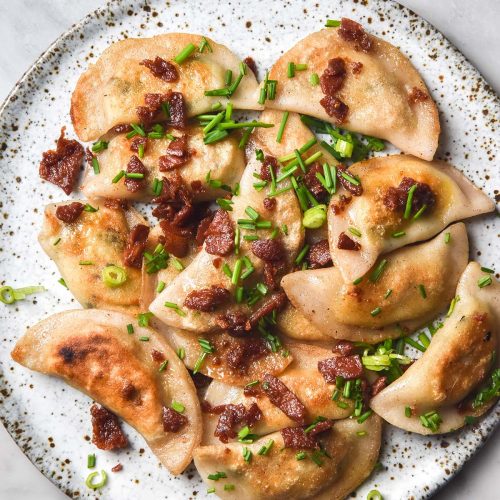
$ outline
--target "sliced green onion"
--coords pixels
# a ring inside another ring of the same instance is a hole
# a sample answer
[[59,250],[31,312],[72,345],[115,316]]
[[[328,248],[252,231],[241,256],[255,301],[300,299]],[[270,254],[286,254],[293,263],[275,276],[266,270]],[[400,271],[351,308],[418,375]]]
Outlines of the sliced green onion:
[[132,324],[127,324],[127,333],[129,334],[133,334],[134,332],[134,328]]
[[307,243],[301,250],[294,261],[296,265],[300,265],[308,252],[310,247]]
[[334,149],[344,158],[350,158],[352,155],[354,147],[353,143],[348,141],[339,139],[335,144]]
[[258,454],[259,455],[263,456],[267,455],[273,446],[274,444],[274,440],[272,439],[271,438],[268,442],[259,449]]
[[413,184],[409,190],[407,198],[406,203],[404,214],[404,219],[409,219],[411,214],[412,206],[412,202],[414,193],[417,188],[417,184]]
[[114,265],[108,265],[103,268],[101,275],[103,281],[108,287],[113,288],[118,287],[124,284],[127,279],[127,274],[124,268]]
[[[68,288],[68,287],[64,279],[62,278],[61,277],[58,281],[58,283],[59,283],[63,286],[67,288]],[[0,298],[2,292],[0,290]]]
[[295,65],[293,62],[289,62],[287,66],[287,74],[288,78],[293,78],[295,75]]
[[281,143],[281,142],[286,124],[288,119],[289,113],[290,112],[286,111],[283,114],[282,118],[278,132],[276,139],[276,142]]
[[181,64],[196,50],[196,48],[193,43],[189,43],[187,46],[182,49],[182,50],[174,59],[175,62],[180,65]]
[[388,289],[384,295],[384,299],[386,299],[391,295],[393,290],[392,289]]
[[237,259],[235,263],[235,264],[231,278],[231,283],[236,286],[237,285],[240,278],[243,263],[242,259]]
[[370,312],[370,313],[372,317],[374,317],[380,314],[382,311],[381,307],[377,307]]
[[484,276],[480,278],[477,283],[479,288],[483,288],[492,284],[492,280],[491,276]]
[[164,306],[173,310],[174,310],[175,313],[182,317],[184,317],[187,315],[185,311],[184,311],[175,303],[167,301],[167,302],[164,303]]
[[424,285],[423,284],[419,284],[418,287],[420,294],[422,297],[422,298],[426,299],[427,297],[427,293]]
[[352,227],[349,227],[348,229],[350,233],[356,236],[361,237],[362,235],[360,231],[356,228]]
[[201,53],[203,53],[204,49],[207,48],[208,52],[213,52],[213,50],[209,43],[205,37],[202,37],[198,50]]
[[367,500],[383,500],[383,497],[378,490],[372,490],[368,493],[367,498]]
[[87,468],[89,468],[90,469],[95,467],[96,463],[96,458],[95,454],[89,454],[87,460]]
[[300,452],[296,453],[296,460],[299,461],[303,460],[307,457],[306,456],[305,452]]
[[172,401],[171,406],[172,409],[178,413],[183,413],[185,410],[185,406],[181,403],[176,401]]
[[213,474],[210,474],[206,477],[210,480],[217,481],[222,478],[227,478],[227,476],[225,472],[223,472],[217,471],[217,472]]
[[445,244],[449,244],[449,243],[451,240],[451,233],[447,232],[446,234],[445,232],[445,238],[444,236]]
[[326,220],[327,207],[323,204],[321,204],[308,209],[304,213],[302,223],[305,228],[313,229],[318,228],[322,226]]
[[352,282],[353,285],[357,285],[361,283],[363,279],[363,277],[360,277],[356,279]]
[[159,281],[157,285],[156,290],[157,293],[161,293],[165,288],[166,284],[164,281]]
[[232,80],[232,70],[228,69],[227,69],[225,73],[225,85],[228,86],[231,84]]
[[405,415],[407,418],[411,418],[412,414],[412,411],[410,407],[408,406],[406,406],[405,409]]
[[459,296],[455,296],[452,300],[448,311],[446,315],[446,317],[450,317],[452,314],[458,301],[460,300],[460,298]]
[[316,86],[318,85],[320,81],[319,77],[317,73],[312,73],[310,77],[310,82],[312,86]]
[[101,469],[101,480],[97,483],[93,483],[94,478],[99,475],[99,472],[94,472],[90,473],[86,479],[85,483],[88,488],[91,489],[96,490],[102,488],[107,482],[107,475],[105,471]]
[[409,337],[404,337],[404,339],[405,343],[418,350],[422,352],[425,352],[426,348],[411,338]]
[[369,280],[373,283],[377,282],[380,278],[388,263],[387,259],[382,259],[374,270],[369,276]]
[[494,270],[489,268],[483,267],[481,267],[481,271],[489,274],[494,274],[495,272]]
[[112,179],[112,183],[116,183],[120,181],[125,175],[125,171],[123,170],[122,170]]
[[426,350],[430,344],[430,341],[425,332],[421,332],[420,334],[419,332],[418,338],[420,342]]
[[298,71],[303,71],[308,69],[308,65],[304,63],[298,63],[300,64],[295,64],[295,70]]
[[395,232],[390,235],[394,238],[398,238],[402,237],[406,235],[406,232],[404,231],[397,231],[399,232]]
[[325,24],[325,27],[338,27],[341,25],[341,21],[336,20],[332,20],[328,19]]
[[413,217],[413,220],[417,220],[423,213],[426,210],[427,206],[425,203],[417,212]]
[[176,352],[177,355],[180,360],[184,360],[185,356],[185,349],[183,347],[179,347]]
[[143,336],[139,337],[139,340],[142,341],[146,342],[149,341],[149,337],[147,336]]
[[97,158],[95,157],[96,156],[92,157],[92,165],[95,176],[96,175],[100,173],[100,166]]

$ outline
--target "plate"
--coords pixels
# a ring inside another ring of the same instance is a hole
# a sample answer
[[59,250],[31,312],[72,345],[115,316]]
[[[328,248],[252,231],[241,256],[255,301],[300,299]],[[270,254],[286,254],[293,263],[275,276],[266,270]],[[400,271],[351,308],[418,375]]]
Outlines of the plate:
[[[371,32],[400,47],[422,74],[440,109],[442,132],[437,157],[452,162],[489,195],[499,201],[500,174],[495,159],[498,149],[495,117],[500,115],[500,101],[475,68],[434,28],[411,11],[394,2],[346,0],[325,3],[246,0],[222,0],[202,3],[191,0],[180,0],[171,3],[157,0],[142,6],[128,2],[115,1],[91,14],[54,42],[16,85],[1,110],[0,167],[0,274],[2,282],[17,287],[42,283],[49,290],[11,306],[0,305],[0,419],[19,446],[37,468],[70,497],[96,497],[85,486],[87,454],[97,452],[98,469],[109,470],[120,461],[125,468],[118,474],[110,474],[109,483],[99,494],[103,498],[165,498],[179,500],[210,497],[195,470],[191,468],[177,478],[164,470],[135,430],[125,427],[132,445],[128,450],[113,453],[96,450],[90,442],[91,428],[89,412],[91,401],[59,380],[31,372],[12,362],[9,355],[14,343],[27,326],[55,312],[79,307],[67,290],[58,284],[59,275],[54,264],[44,254],[36,242],[45,203],[67,199],[60,189],[38,179],[38,165],[42,152],[51,147],[62,125],[68,125],[69,136],[73,136],[69,118],[70,96],[79,75],[110,43],[125,37],[149,36],[170,31],[181,31],[205,34],[233,49],[241,58],[252,56],[257,62],[260,76],[287,49],[310,32],[320,29],[327,18],[350,17],[360,22]],[[386,426],[380,460],[382,466],[358,490],[358,498],[364,498],[370,489],[377,488],[386,499],[427,498],[452,477],[482,444],[500,420],[500,408],[498,404],[477,426],[441,437],[417,436]],[[490,214],[467,223],[471,244],[471,256],[490,268],[498,263],[499,218]]]

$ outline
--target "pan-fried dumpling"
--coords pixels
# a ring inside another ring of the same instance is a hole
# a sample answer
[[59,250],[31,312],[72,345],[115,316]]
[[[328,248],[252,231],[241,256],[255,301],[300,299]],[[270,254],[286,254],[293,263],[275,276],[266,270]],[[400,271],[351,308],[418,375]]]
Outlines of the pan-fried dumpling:
[[141,289],[141,279],[140,262],[137,268],[125,264],[125,252],[130,232],[134,227],[141,225],[147,230],[146,223],[137,211],[131,208],[123,209],[117,204],[110,205],[108,202],[91,200],[84,210],[84,204],[79,202],[67,202],[51,204],[45,208],[43,225],[39,237],[39,242],[46,253],[56,264],[67,286],[78,302],[85,308],[104,308],[135,313],[139,311],[139,305]]
[[[458,284],[455,306],[450,316],[434,336],[425,353],[398,379],[383,390],[370,401],[372,409],[391,424],[409,431],[424,434],[449,432],[464,426],[466,416],[478,417],[488,410],[498,398],[499,371],[491,377],[492,368],[498,367],[498,357],[500,322],[500,285],[494,278],[482,272],[478,263],[470,262]],[[494,387],[488,396],[478,397],[483,388],[490,388]]]
[[[449,304],[454,295],[457,283],[468,262],[468,240],[464,223],[458,223],[451,226],[428,242],[399,249],[389,254],[375,266],[370,274],[358,284],[345,283],[337,267],[300,271],[286,275],[281,283],[290,301],[321,332],[334,338],[375,343],[385,339],[399,337],[402,333],[401,329],[414,330],[430,321]],[[385,261],[385,265],[377,279],[377,272]]]
[[[325,29],[309,35],[280,57],[271,70],[269,79],[278,80],[276,99],[265,101],[268,107],[311,115],[333,123],[349,130],[385,139],[405,152],[427,160],[432,160],[437,147],[440,130],[438,111],[421,77],[407,58],[394,46],[372,35],[365,34],[360,26],[358,31],[367,43],[364,51],[356,41],[348,40],[350,20],[343,20],[341,29]],[[307,71],[296,71],[292,78],[287,77],[289,63],[296,64],[307,64]],[[321,84],[313,86],[310,81],[312,73],[321,76]]]
[[[221,327],[216,316],[229,312],[251,313],[251,308],[246,305],[235,303],[236,286],[231,277],[223,272],[226,264],[233,273],[235,267],[246,257],[250,260],[251,266],[246,263],[242,276],[253,267],[254,271],[244,283],[246,288],[256,286],[263,280],[264,260],[256,254],[267,258],[268,254],[264,246],[278,248],[280,261],[290,268],[295,257],[302,247],[304,235],[299,205],[293,190],[289,190],[273,198],[276,203],[272,209],[268,210],[264,201],[269,195],[268,187],[257,191],[253,185],[256,181],[254,174],[260,175],[263,164],[253,152],[240,182],[240,194],[232,199],[233,203],[229,212],[219,211],[209,229],[215,236],[206,238],[203,248],[189,265],[151,304],[150,310],[166,325],[182,329],[204,333]],[[261,147],[266,155],[270,154],[279,156],[284,151],[290,152],[298,148],[313,136],[296,117],[294,123],[298,126],[286,130],[283,138],[284,144],[279,144],[276,149],[271,149],[270,132],[259,131],[255,138],[255,147]],[[220,291],[221,305],[209,307],[185,306],[201,293],[210,292],[214,287]],[[267,224],[267,229],[247,230],[239,227],[237,220],[252,221],[250,215],[255,218],[254,210],[258,216],[257,223]],[[267,122],[280,123],[281,113],[265,112],[261,118]],[[235,255],[233,241],[239,232],[239,255]],[[257,236],[259,241],[251,241],[244,239],[250,235]],[[280,186],[280,190],[288,187],[289,180],[287,178]],[[262,252],[253,249],[260,241],[263,246]],[[221,251],[217,245],[224,241],[224,250]],[[274,241],[271,236],[274,229],[278,232]],[[166,307],[165,303],[175,304],[179,307]],[[268,290],[268,297],[272,298],[272,291]],[[283,226],[287,227],[286,234],[282,231]],[[257,303],[257,308],[262,301]]]
[[[188,117],[212,110],[210,106],[226,98],[218,96],[210,97],[204,95],[205,91],[224,88],[226,70],[231,70],[234,83],[240,73],[239,60],[230,50],[208,38],[197,35],[181,33],[170,33],[148,38],[129,38],[112,44],[88,70],[81,75],[71,99],[71,115],[74,128],[79,138],[84,141],[95,140],[117,125],[141,122],[136,113],[136,108],[144,106],[145,93],[167,94],[172,91],[182,93],[185,99]],[[236,109],[262,109],[255,97],[258,85],[254,74],[248,68],[230,99]],[[181,64],[177,64],[174,60],[191,43],[197,48]],[[199,51],[204,39],[208,44],[203,51]]]
[[[122,313],[99,310],[74,310],[56,314],[31,327],[17,343],[11,354],[14,360],[30,369],[63,378],[69,384],[88,395],[122,418],[139,432],[165,467],[175,474],[181,473],[191,461],[193,450],[201,440],[201,413],[194,385],[186,369],[163,337],[152,329],[139,326],[134,317]],[[180,413],[171,408],[173,402],[180,403],[185,409]],[[129,334],[127,325],[133,325],[134,332]]]
[[[187,151],[185,163],[174,169],[180,174],[187,185],[191,186],[193,182],[201,183],[201,188],[193,192],[196,201],[213,199],[226,195],[227,191],[209,187],[206,180],[209,170],[211,179],[220,181],[227,186],[234,187],[241,177],[244,167],[244,155],[242,150],[238,148],[238,141],[231,135],[224,140],[208,145],[204,145],[202,130],[199,126],[188,126],[181,134],[168,128],[166,132],[180,139],[173,142],[169,138],[154,139],[148,138],[141,161],[146,169],[146,180],[137,191],[130,191],[123,180],[111,182],[121,170],[126,170],[131,157],[138,154],[130,149],[134,139],[128,140],[124,133],[110,138],[107,148],[96,155],[100,169],[99,175],[94,174],[93,169],[88,165],[81,188],[87,198],[93,199],[97,197],[126,199],[146,201],[150,200],[155,196],[152,189],[153,179],[160,179],[171,172],[160,171],[160,157],[169,158],[169,145],[178,143],[182,148],[179,152]],[[182,136],[186,136],[185,144]]]
[[204,333],[202,339],[208,342],[213,347],[214,353],[205,356],[201,364],[198,363],[203,352],[199,342],[199,338],[190,332],[166,326],[154,317],[152,323],[156,329],[164,335],[172,346],[180,355],[186,367],[193,371],[197,365],[199,372],[207,376],[230,385],[242,387],[255,380],[261,379],[268,373],[275,376],[283,372],[288,365],[293,362],[293,355],[282,349],[278,349],[274,353],[260,337],[242,338],[236,338],[225,332],[209,333]]
[[276,320],[279,331],[285,335],[295,340],[308,342],[313,341],[332,341],[331,337],[321,332],[319,328],[311,321],[304,316],[300,311],[290,304],[287,304],[283,310],[278,315]]
[[[280,431],[263,437],[251,444],[244,445],[236,442],[197,447],[194,454],[194,461],[197,469],[203,479],[211,488],[215,488],[216,495],[224,499],[259,500],[280,500],[288,498],[294,498],[322,500],[342,500],[369,476],[378,459],[381,440],[381,420],[377,415],[373,415],[360,425],[356,420],[346,419],[336,422],[331,430],[320,436],[321,444],[328,457],[317,451],[315,457],[320,459],[321,467],[311,458],[312,451],[306,450],[306,459],[296,460],[298,449],[286,448]],[[268,444],[271,439],[274,443],[266,454],[259,455],[259,449]],[[215,482],[207,477],[218,472],[223,472],[226,476]],[[250,461],[246,463],[242,450],[245,445],[252,454]]]
[[[334,403],[331,398],[335,386],[326,382],[323,376],[318,370],[318,362],[331,357],[331,351],[320,347],[296,343],[292,343],[287,345],[293,357],[292,363],[277,377],[299,400],[304,405],[306,412],[306,422],[311,424],[317,416],[336,420],[346,418],[352,414],[353,409],[352,400],[342,398],[345,408]],[[260,384],[254,385],[255,395],[246,395],[243,388],[230,385],[214,380],[207,389],[204,399],[213,407],[220,405],[233,404],[242,404],[247,407],[256,402],[263,416],[252,428],[252,433],[259,435],[265,435],[287,427],[294,427],[299,425],[276,406],[260,391]],[[204,428],[203,444],[215,444],[220,441],[213,435],[219,416],[203,412]]]
[[412,243],[428,239],[444,229],[450,222],[493,211],[495,207],[494,203],[455,168],[441,161],[427,162],[407,155],[395,155],[386,157],[375,158],[355,164],[349,168],[348,176],[359,179],[363,190],[361,196],[352,196],[343,188],[332,197],[328,214],[329,243],[333,261],[347,283],[364,276],[375,263],[379,255]]

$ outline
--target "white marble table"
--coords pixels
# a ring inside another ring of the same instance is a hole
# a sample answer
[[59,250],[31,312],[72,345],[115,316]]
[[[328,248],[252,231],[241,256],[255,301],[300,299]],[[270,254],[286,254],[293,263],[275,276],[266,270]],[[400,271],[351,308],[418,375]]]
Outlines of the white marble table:
[[[4,99],[19,77],[56,37],[91,10],[103,4],[104,0],[0,0],[0,100]],[[500,65],[497,58],[500,53],[500,0],[495,0],[406,0],[401,2],[421,15],[433,24],[463,52],[482,73],[493,88],[500,94]],[[4,428],[0,424],[0,500],[56,500],[66,498],[62,493],[37,471],[9,437]],[[496,432],[479,454],[470,461],[456,478],[434,498],[440,500],[497,500],[500,496],[496,488],[500,466],[500,432]]]

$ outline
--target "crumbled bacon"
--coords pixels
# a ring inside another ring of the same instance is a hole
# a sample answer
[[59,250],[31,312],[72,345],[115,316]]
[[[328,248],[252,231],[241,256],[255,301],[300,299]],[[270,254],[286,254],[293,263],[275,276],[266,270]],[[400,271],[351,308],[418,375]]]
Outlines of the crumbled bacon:
[[217,210],[211,223],[205,234],[205,249],[209,254],[214,255],[224,256],[230,253],[234,247],[234,240],[235,234],[232,221],[227,212],[223,210]]
[[151,93],[145,94],[145,106],[140,106],[136,108],[137,115],[142,124],[150,124],[156,118],[162,107],[163,102],[168,105],[169,123],[173,128],[184,128],[186,124],[187,116],[185,103],[183,95],[178,92],[173,92],[171,91],[166,94]]
[[55,214],[58,219],[66,223],[72,223],[76,221],[83,211],[85,206],[84,204],[77,202],[73,202],[68,204],[58,206],[56,209]]
[[326,95],[334,96],[343,86],[346,75],[346,65],[344,59],[338,57],[328,61],[328,65],[320,78],[321,91]]
[[162,362],[165,360],[165,356],[164,353],[155,349],[154,348],[151,352],[151,356],[153,360],[153,361],[161,363]]
[[80,169],[84,155],[84,149],[81,144],[74,140],[69,140],[65,138],[65,126],[61,130],[60,136],[57,141],[55,150],[49,150],[43,153],[39,168],[39,174],[41,178],[50,182],[62,188],[64,192],[68,195],[73,191]]
[[170,62],[165,60],[158,56],[154,60],[146,59],[138,63],[148,68],[154,76],[163,80],[170,83],[175,82],[179,79],[179,75],[176,67]]
[[183,135],[180,137],[175,137],[170,143],[163,156],[160,156],[159,161],[159,170],[163,172],[177,169],[184,165],[189,161],[190,155],[187,145],[187,135]]
[[128,202],[125,200],[119,199],[113,198],[115,199],[107,199],[103,202],[105,207],[113,210],[117,210],[121,209],[126,210],[128,209]]
[[243,61],[252,72],[257,78],[257,67],[255,62],[253,58],[251,57],[246,57]]
[[248,321],[252,326],[257,324],[260,319],[270,314],[274,311],[282,308],[286,305],[287,301],[287,297],[285,293],[281,290],[272,294],[262,302],[259,306],[256,311],[253,312]]
[[285,251],[281,240],[277,239],[260,239],[252,242],[251,246],[251,250],[254,255],[262,260],[266,262],[278,262],[282,260],[285,255]]
[[277,160],[274,156],[266,155],[262,163],[261,168],[260,175],[261,179],[270,182],[272,179],[270,171],[270,166],[276,176],[278,169],[279,165]]
[[122,464],[118,464],[113,467],[112,467],[111,471],[115,473],[119,472],[124,469]]
[[323,239],[311,245],[311,246],[306,257],[308,263],[308,267],[312,269],[317,269],[332,266],[332,259],[329,247],[328,239]]
[[387,381],[388,381],[386,376],[380,376],[375,380],[371,386],[371,397],[375,396],[384,389],[387,385]]
[[328,193],[316,176],[316,173],[320,173],[323,174],[323,168],[318,162],[314,162],[311,166],[308,171],[304,176],[304,182],[307,187],[316,198],[320,200],[326,198]]
[[144,95],[145,106],[140,106],[136,108],[136,112],[140,122],[147,125],[154,121],[155,118],[160,111],[162,104],[168,102],[168,98],[170,94],[148,93]]
[[206,233],[215,215],[209,211],[209,215],[208,215],[201,220],[197,228],[195,239],[197,245],[202,246],[204,242],[206,237]]
[[282,381],[270,374],[266,374],[264,377],[262,387],[269,399],[271,403],[277,407],[291,419],[299,424],[303,425],[305,421],[306,410],[305,407],[297,397]]
[[99,449],[106,450],[120,449],[128,446],[128,441],[122,430],[118,419],[116,415],[105,408],[96,404],[93,404],[90,410],[92,418],[93,437],[92,441]]
[[368,52],[371,50],[373,43],[371,37],[365,32],[363,27],[358,23],[352,20],[345,18],[341,18],[341,25],[338,29],[338,33],[340,37],[346,41],[354,42],[354,46],[355,50],[359,51]]
[[189,251],[189,245],[190,231],[177,226],[167,220],[161,220],[160,224],[163,234],[162,244],[164,245],[165,250],[177,257],[185,257]]
[[188,422],[187,417],[169,407],[163,407],[163,412],[162,416],[163,424],[163,428],[165,432],[171,432],[176,433],[184,427]]
[[345,232],[341,232],[338,239],[337,248],[344,250],[355,251],[359,251],[361,247],[361,245],[357,242],[351,239]]
[[204,407],[209,409],[209,413],[219,415],[219,417],[215,431],[214,436],[219,438],[221,442],[226,443],[237,435],[234,427],[237,425],[245,424],[252,428],[262,417],[262,412],[256,403],[252,403],[247,410],[243,404],[233,405],[235,404],[220,405],[215,407],[206,406]]
[[173,172],[169,177],[163,177],[163,182],[162,193],[151,201],[159,206],[152,211],[154,217],[161,219],[166,219],[176,226],[181,226],[185,224],[193,213],[192,194],[186,185],[181,175],[177,172]]
[[363,67],[363,64],[360,62],[353,62],[351,65],[352,72],[355,76],[356,75],[360,74]]
[[138,152],[141,145],[143,146],[144,150],[145,150],[148,141],[147,137],[137,136],[130,141],[129,148],[132,151],[137,153]]
[[251,325],[248,320],[248,317],[244,313],[240,312],[229,312],[225,314],[217,316],[216,321],[219,327],[224,330],[227,330],[230,335],[237,337],[248,336],[248,333],[251,329]]
[[124,264],[129,267],[133,267],[139,269],[142,267],[142,260],[144,251],[146,247],[146,244],[149,233],[149,227],[142,224],[136,224],[129,234],[124,252]]
[[266,197],[265,199],[264,197],[263,204],[264,208],[268,211],[274,211],[274,210],[276,207],[277,202],[276,198],[270,198]]
[[117,125],[111,129],[111,132],[118,133],[116,134],[127,133],[133,130],[130,124],[119,124]]
[[330,420],[326,420],[316,423],[315,425],[309,432],[308,434],[313,437],[330,429],[333,427],[333,422]]
[[263,279],[264,283],[269,289],[274,290],[279,290],[279,283],[277,279],[278,273],[282,271],[285,267],[283,263],[279,263],[265,262],[263,272]]
[[229,291],[225,288],[220,286],[212,285],[211,287],[192,291],[188,293],[184,302],[184,306],[190,309],[206,312],[212,312],[229,299],[230,295]]
[[361,196],[363,192],[363,188],[362,188],[361,184],[354,184],[344,177],[342,174],[347,172],[347,168],[343,165],[339,164],[337,167],[337,178],[341,185],[350,193],[354,196]]
[[356,349],[353,343],[349,341],[343,340],[341,340],[337,342],[337,344],[333,347],[332,351],[343,356],[352,355],[355,350]]
[[331,208],[335,215],[339,215],[344,211],[348,204],[352,201],[352,197],[341,194],[338,199],[338,203],[332,203]]
[[409,94],[408,95],[408,99],[411,105],[412,104],[425,101],[429,98],[428,93],[417,87],[413,87]]
[[266,355],[269,351],[264,340],[260,338],[245,338],[238,341],[234,341],[231,347],[227,352],[225,356],[225,360],[227,364],[232,370],[242,372],[240,373],[245,373],[252,362]]
[[389,187],[386,191],[383,200],[384,205],[391,211],[404,211],[406,206],[409,191],[412,186],[416,184],[417,186],[413,194],[411,209],[411,213],[413,214],[417,212],[426,204],[426,210],[432,209],[436,202],[436,196],[428,184],[418,182],[411,178],[404,176],[398,187]]
[[302,450],[307,449],[314,450],[319,448],[319,444],[310,433],[306,434],[303,428],[299,427],[289,427],[281,430],[282,435],[284,443],[284,447],[298,450]]
[[363,373],[363,367],[359,355],[349,355],[347,356],[335,356],[318,362],[318,369],[325,379],[327,383],[335,383],[335,377],[340,376],[346,379],[354,379],[360,377]]
[[144,178],[147,174],[147,170],[144,166],[141,160],[134,154],[130,159],[127,165],[127,173],[135,173],[144,174],[144,177],[141,179],[127,178],[126,177],[124,182],[127,190],[134,193],[140,190],[144,185]]
[[176,92],[172,92],[169,97],[168,102],[169,105],[170,123],[172,127],[181,129],[185,128],[187,119],[187,114],[185,102],[184,98],[182,93]]
[[349,108],[345,103],[335,96],[325,95],[320,101],[320,103],[325,110],[328,115],[335,119],[338,124],[341,124],[345,122],[349,109]]

